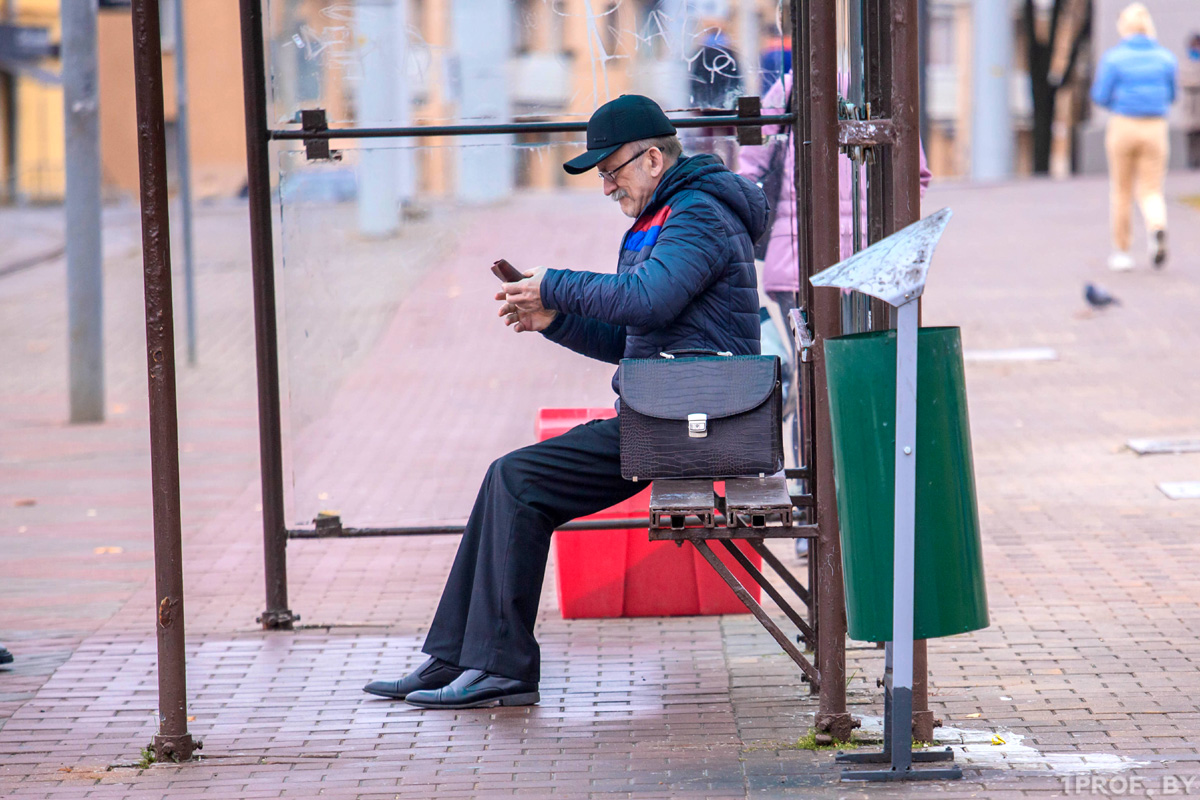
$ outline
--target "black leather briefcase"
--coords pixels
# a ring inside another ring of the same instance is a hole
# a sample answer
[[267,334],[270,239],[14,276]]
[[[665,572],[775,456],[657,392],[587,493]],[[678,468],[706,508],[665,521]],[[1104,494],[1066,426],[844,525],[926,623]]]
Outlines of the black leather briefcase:
[[649,359],[623,359],[619,365],[621,475],[627,479],[734,477],[776,473],[783,468],[781,366],[776,356],[736,356],[697,351],[677,351]]

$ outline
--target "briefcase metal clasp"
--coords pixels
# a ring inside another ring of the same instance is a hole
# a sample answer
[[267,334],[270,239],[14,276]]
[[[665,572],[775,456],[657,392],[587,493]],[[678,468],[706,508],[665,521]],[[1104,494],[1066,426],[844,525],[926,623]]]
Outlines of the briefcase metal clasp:
[[690,438],[705,438],[707,435],[707,414],[701,413],[688,414],[688,430]]

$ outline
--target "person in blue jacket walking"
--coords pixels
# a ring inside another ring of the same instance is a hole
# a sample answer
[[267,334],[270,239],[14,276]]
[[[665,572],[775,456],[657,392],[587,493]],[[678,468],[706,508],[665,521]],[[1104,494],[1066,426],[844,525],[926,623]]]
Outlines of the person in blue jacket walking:
[[[597,168],[603,190],[634,223],[622,239],[616,274],[537,268],[526,279],[502,285],[499,314],[516,332],[536,332],[583,355],[616,364],[623,358],[648,358],[667,350],[700,349],[745,354],[760,353],[759,307],[753,244],[767,229],[768,203],[760,187],[730,171],[712,154],[685,157],[674,127],[657,104],[643,96],[625,95],[598,108],[587,123],[587,151],[563,165],[568,173],[581,174]],[[427,708],[467,708],[496,705],[527,705],[539,702],[540,654],[534,627],[553,529],[569,520],[599,511],[634,495],[645,486],[621,478],[618,420],[593,421],[558,436],[503,456],[491,465],[479,492],[423,648],[430,659],[405,678],[370,682],[363,691]]]
[[1127,6],[1119,16],[1117,27],[1123,41],[1103,54],[1090,94],[1093,102],[1111,111],[1106,132],[1106,147],[1110,176],[1110,208],[1113,251],[1109,258],[1109,268],[1121,271],[1133,269],[1134,261],[1130,254],[1132,197],[1135,189],[1149,238],[1152,261],[1156,269],[1164,266],[1167,255],[1167,215],[1163,189],[1169,154],[1167,111],[1176,98],[1178,66],[1175,57],[1155,40],[1154,23],[1146,6],[1139,2]]

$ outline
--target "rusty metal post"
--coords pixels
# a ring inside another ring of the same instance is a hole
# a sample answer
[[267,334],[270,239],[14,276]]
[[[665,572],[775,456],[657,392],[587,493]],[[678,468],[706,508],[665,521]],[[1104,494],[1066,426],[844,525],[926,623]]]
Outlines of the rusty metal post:
[[807,278],[839,261],[838,119],[836,63],[836,0],[803,0],[796,24],[803,28],[800,47],[793,59],[799,84],[808,88],[808,100],[801,106],[805,112],[805,174],[808,189],[796,195],[808,199],[801,218],[812,227],[807,275],[801,277],[808,290],[815,338],[814,373],[816,450],[813,461],[819,533],[816,548],[817,570],[818,662],[821,684],[816,729],[842,742],[849,739],[854,720],[846,710],[845,681],[845,650],[846,616],[833,469],[830,416],[823,348],[825,339],[841,335],[840,300],[837,289],[812,290]]
[[263,26],[261,0],[239,0],[244,102],[247,151],[247,170],[254,307],[263,521],[266,609],[258,619],[264,629],[291,629],[298,618],[288,607],[286,556],[287,533],[284,516],[283,473],[279,375],[272,233]]
[[188,760],[196,747],[187,728],[186,682],[178,436],[166,152],[159,13],[159,0],[133,0],[132,13],[147,343],[153,507],[159,691],[159,731],[152,740],[157,760]]
[[[873,116],[892,119],[896,137],[895,145],[878,150],[875,166],[869,167],[868,222],[869,241],[873,243],[920,219],[919,155],[920,97],[919,16],[918,0],[865,0],[868,71],[868,99],[872,106]],[[932,741],[934,718],[928,707],[927,648],[925,640],[916,640],[913,651],[914,689],[914,736],[921,741]],[[873,328],[879,329],[891,326],[889,308],[880,301],[872,301]]]

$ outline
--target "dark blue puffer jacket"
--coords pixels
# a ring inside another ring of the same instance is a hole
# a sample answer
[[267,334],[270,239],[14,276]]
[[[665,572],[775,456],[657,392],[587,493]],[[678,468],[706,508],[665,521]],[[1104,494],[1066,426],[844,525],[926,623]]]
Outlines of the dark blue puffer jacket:
[[647,358],[666,350],[705,349],[752,355],[760,353],[759,303],[752,244],[765,232],[769,207],[761,188],[728,170],[717,157],[705,154],[680,159],[663,177],[649,203],[622,240],[617,275],[554,269],[545,272],[541,285],[542,305],[560,313],[543,334],[548,338],[584,355],[616,364],[622,358]]

